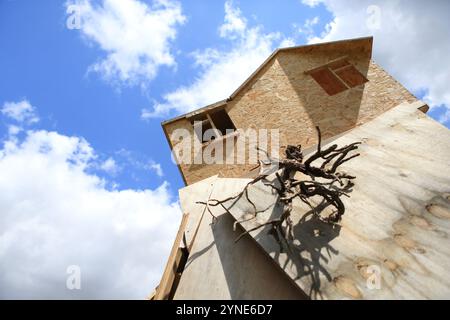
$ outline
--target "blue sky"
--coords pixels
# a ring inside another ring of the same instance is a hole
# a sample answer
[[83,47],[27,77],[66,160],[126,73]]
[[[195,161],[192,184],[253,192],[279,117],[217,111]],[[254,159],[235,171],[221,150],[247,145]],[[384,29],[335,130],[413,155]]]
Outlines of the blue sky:
[[[8,173],[0,184],[0,194],[5,192],[11,196],[0,196],[0,207],[6,211],[0,233],[10,244],[0,248],[0,258],[11,262],[1,267],[0,286],[0,297],[22,297],[20,276],[30,277],[28,297],[123,297],[140,298],[157,284],[180,217],[176,204],[177,191],[183,184],[178,170],[171,160],[169,148],[160,125],[162,120],[225,98],[277,47],[370,35],[374,35],[374,59],[416,95],[431,104],[430,116],[450,127],[449,65],[444,60],[450,54],[449,35],[448,2],[402,1],[371,1],[285,0],[281,2],[267,1],[195,1],[93,0],[53,1],[0,0],[0,140],[0,169]],[[146,251],[135,250],[117,255],[117,260],[109,261],[111,247],[100,248],[105,254],[95,258],[95,250],[64,254],[58,263],[47,258],[48,254],[44,246],[37,245],[37,258],[30,259],[25,246],[17,248],[13,243],[26,237],[30,241],[39,238],[45,243],[52,243],[53,239],[44,236],[35,229],[55,230],[67,228],[63,221],[55,222],[55,218],[68,213],[61,209],[66,201],[74,204],[73,215],[78,214],[77,204],[80,199],[89,199],[80,210],[87,215],[73,221],[72,227],[80,229],[66,243],[83,241],[90,223],[103,224],[106,219],[112,219],[111,225],[98,232],[101,241],[114,243],[125,248],[142,242],[157,243]],[[97,285],[77,292],[58,289],[46,280],[51,277],[65,282],[65,265],[81,264],[89,278]],[[15,264],[24,261],[51,266],[34,273],[25,265],[21,275],[13,271]],[[116,267],[106,275],[92,267],[99,259]],[[82,24],[73,27],[74,11],[66,12],[73,5]],[[135,263],[131,271],[124,272],[122,261],[126,259]],[[107,286],[115,271],[121,275],[113,288]],[[33,232],[17,231],[19,223],[28,224]],[[133,219],[143,219],[144,230],[134,224]],[[38,188],[33,176],[46,180]],[[93,212],[101,212],[94,221],[89,215]],[[33,212],[34,208],[41,208],[39,214],[22,212]],[[149,207],[151,212],[148,216],[142,217]],[[139,234],[138,239],[124,235]],[[59,186],[67,184],[67,190]]]
[[[176,59],[176,68],[161,67],[156,78],[148,83],[144,91],[139,85],[113,84],[108,81],[102,81],[101,75],[87,72],[88,68],[106,54],[97,45],[83,40],[78,31],[66,28],[66,6],[57,1],[45,0],[35,4],[24,1],[0,1],[0,37],[3,48],[0,52],[0,69],[3,75],[0,81],[0,103],[25,99],[38,109],[41,121],[37,127],[55,131],[67,135],[83,136],[103,157],[115,157],[118,151],[127,150],[139,158],[141,162],[150,161],[161,164],[165,178],[175,190],[182,186],[182,180],[176,168],[170,160],[169,148],[160,126],[162,120],[178,113],[173,112],[163,117],[142,121],[140,117],[142,108],[151,106],[154,100],[160,100],[163,94],[191,81],[196,75],[190,52],[215,47],[225,50],[230,49],[231,43],[218,35],[218,28],[224,21],[224,4],[218,1],[208,3],[193,1],[183,3],[183,11],[187,21],[177,31],[177,36],[171,47]],[[274,32],[293,33],[292,23],[326,13],[324,9],[300,10],[298,1],[287,1],[281,10],[272,2],[246,1],[239,7],[252,25],[264,22],[264,29],[267,33]],[[154,188],[161,184],[161,179],[153,172],[146,172],[131,166],[114,178],[121,188]],[[286,16],[282,19],[271,19],[276,11]],[[5,136],[7,128],[4,124],[0,129],[0,135]],[[125,159],[117,158],[118,164]],[[152,36],[149,29],[148,36]]]

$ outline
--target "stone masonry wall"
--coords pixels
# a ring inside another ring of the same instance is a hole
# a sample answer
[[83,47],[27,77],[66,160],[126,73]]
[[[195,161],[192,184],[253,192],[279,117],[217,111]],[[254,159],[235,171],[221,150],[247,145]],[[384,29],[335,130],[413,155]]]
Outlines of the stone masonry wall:
[[[343,53],[336,50],[293,50],[281,51],[263,68],[259,72],[256,78],[248,83],[232,100],[227,103],[226,109],[237,128],[280,129],[280,154],[287,144],[300,144],[305,148],[316,144],[317,140],[315,126],[320,126],[324,140],[369,121],[386,111],[403,102],[415,102],[416,98],[385,71],[369,58],[369,52],[357,48]],[[304,71],[320,66],[332,60],[342,57],[345,53],[348,59],[369,81],[364,85],[350,89],[330,97],[315,81],[311,76],[304,74]],[[186,182],[190,184],[216,174],[225,177],[241,177],[246,175],[255,164],[239,165],[230,165],[182,164],[181,169],[184,174]],[[189,121],[183,118],[164,126],[169,137],[175,128],[185,128],[192,131],[192,127]],[[177,145],[174,140],[171,145]]]

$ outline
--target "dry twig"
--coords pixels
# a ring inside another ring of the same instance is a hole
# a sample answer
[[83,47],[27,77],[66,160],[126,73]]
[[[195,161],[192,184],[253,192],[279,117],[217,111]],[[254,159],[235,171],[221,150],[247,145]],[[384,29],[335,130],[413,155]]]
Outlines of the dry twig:
[[[209,207],[220,205],[226,212],[230,213],[229,208],[244,196],[254,209],[253,216],[237,222],[241,223],[255,218],[257,214],[265,210],[258,210],[256,205],[250,198],[248,192],[249,187],[260,181],[266,185],[271,187],[278,193],[278,200],[283,204],[283,212],[279,217],[254,227],[241,234],[236,240],[237,241],[248,233],[268,225],[272,226],[270,232],[276,239],[293,240],[293,224],[290,216],[292,209],[292,200],[297,197],[306,204],[325,222],[334,224],[339,222],[345,211],[345,207],[340,197],[348,192],[353,185],[352,181],[356,177],[337,171],[340,165],[360,155],[358,154],[349,155],[350,152],[356,150],[361,142],[356,142],[340,148],[335,144],[322,150],[320,129],[316,126],[318,137],[317,150],[304,161],[304,156],[300,145],[295,146],[291,145],[287,146],[285,152],[286,157],[280,160],[271,158],[265,150],[257,149],[266,155],[267,161],[260,161],[260,174],[246,185],[242,191],[235,196],[221,200],[211,199],[206,202],[198,202],[206,205],[210,214],[214,216]],[[328,217],[324,218],[315,210],[309,199],[315,196],[322,197],[323,201],[335,209]],[[279,171],[275,173],[279,186],[275,186],[275,182],[267,180],[268,173],[263,171],[263,166],[278,164]],[[297,172],[309,176],[312,180],[298,180],[294,177]],[[322,160],[321,166],[315,166],[314,161]],[[232,205],[227,207],[225,203],[233,200]],[[321,178],[323,182],[319,182],[316,178]],[[339,182],[339,188],[334,184]],[[286,228],[282,227],[285,222]]]

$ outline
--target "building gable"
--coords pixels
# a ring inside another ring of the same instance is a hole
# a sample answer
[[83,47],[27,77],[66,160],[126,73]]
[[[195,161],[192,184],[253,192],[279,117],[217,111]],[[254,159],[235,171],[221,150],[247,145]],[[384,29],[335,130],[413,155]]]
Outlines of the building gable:
[[[172,149],[176,143],[169,138],[175,128],[185,128],[193,132],[192,119],[202,114],[209,114],[216,110],[225,110],[234,128],[245,129],[280,129],[280,146],[291,144],[300,144],[305,147],[315,144],[314,132],[316,125],[321,128],[324,138],[329,138],[369,121],[402,102],[413,102],[417,99],[382,69],[371,60],[372,48],[372,37],[282,49],[276,50],[228,99],[162,123]],[[224,177],[241,177],[248,174],[255,164],[181,164],[180,169],[187,184],[218,174]],[[220,142],[213,143],[224,143],[228,138],[226,134]],[[210,119],[214,126],[214,120]]]

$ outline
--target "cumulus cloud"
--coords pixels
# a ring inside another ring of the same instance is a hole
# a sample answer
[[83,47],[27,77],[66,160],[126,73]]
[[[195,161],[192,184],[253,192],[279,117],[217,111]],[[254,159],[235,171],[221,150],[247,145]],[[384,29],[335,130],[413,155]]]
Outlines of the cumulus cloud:
[[163,177],[164,175],[161,165],[158,163],[153,162],[155,161],[151,161],[146,165],[146,169],[147,168],[152,171],[159,177]]
[[39,122],[39,118],[37,115],[35,107],[31,105],[29,101],[25,99],[17,102],[5,102],[0,110],[2,114],[14,120],[19,123],[24,124],[31,124]]
[[[450,108],[443,109],[445,108],[441,106],[442,107],[435,108],[438,109],[437,111],[440,111],[438,117],[437,116],[438,121],[448,126],[450,126]],[[440,109],[442,109],[442,110],[438,110]]]
[[445,61],[450,54],[450,43],[447,39],[450,28],[450,20],[448,16],[450,9],[450,1],[438,0],[430,2],[415,0],[400,0],[396,1],[384,0],[364,0],[351,2],[342,0],[302,0],[306,4],[315,6],[321,3],[333,14],[334,18],[327,26],[321,35],[311,38],[309,42],[318,42],[370,35],[374,35],[374,59],[392,74],[411,91],[418,92],[426,92],[425,100],[433,107],[444,104],[450,108],[450,92],[447,87],[450,82],[450,71]]
[[[110,190],[105,186],[108,182],[87,171],[96,157],[95,152],[86,140],[43,130],[29,130],[20,138],[6,138],[0,151],[0,298],[126,298],[143,299],[158,284],[180,217],[178,206],[171,198],[168,186],[165,182],[154,190]],[[74,265],[79,266],[81,273],[81,290],[70,290],[66,289],[67,268]]]
[[320,18],[317,16],[313,17],[315,18],[308,19],[302,24],[304,25],[300,25],[296,23],[293,24],[294,29],[300,34],[304,35],[306,37],[307,41],[309,41],[314,38],[315,35],[314,28],[319,22]]
[[84,38],[90,43],[94,44],[106,53],[106,57],[90,66],[89,70],[100,73],[104,78],[115,83],[134,85],[139,84],[143,85],[155,77],[160,66],[175,67],[175,60],[171,48],[172,43],[176,36],[178,26],[184,23],[186,18],[182,13],[181,5],[177,1],[167,0],[156,0],[150,5],[138,0],[103,0],[100,5],[96,5],[90,0],[71,0],[66,3],[67,8],[74,12],[68,19],[74,19],[79,15],[80,24],[79,29]]
[[301,0],[302,3],[311,7],[314,7],[318,5],[321,1],[322,0]]
[[8,135],[12,137],[18,134],[22,131],[22,128],[18,126],[14,125],[9,125],[8,128]]
[[99,167],[100,167],[100,169],[110,174],[111,175],[115,175],[120,169],[120,168],[116,162],[112,157],[109,157],[109,158],[102,162]]
[[247,20],[242,13],[231,1],[226,1],[225,6],[225,15],[224,22],[219,28],[219,36],[231,42],[231,50],[221,50],[214,48],[209,48],[201,51],[197,51],[192,54],[195,66],[200,69],[194,81],[189,84],[180,87],[164,95],[163,101],[154,105],[152,109],[142,109],[141,118],[146,119],[166,115],[172,111],[184,113],[228,97],[272,52],[275,48],[281,45],[291,45],[293,40],[285,38],[279,33],[265,33],[261,26],[250,26]]
[[164,174],[161,164],[157,162],[145,155],[122,148],[116,152],[115,157],[120,164],[120,170],[125,169],[123,170],[129,169],[138,173],[137,175],[131,175],[136,181],[141,180],[142,177],[146,177],[149,172],[161,178]]
[[247,20],[243,17],[241,12],[239,8],[233,6],[232,2],[229,1],[225,3],[225,13],[224,24],[219,27],[220,36],[225,38],[228,37],[232,39],[239,37],[243,33],[244,33],[247,27]]

